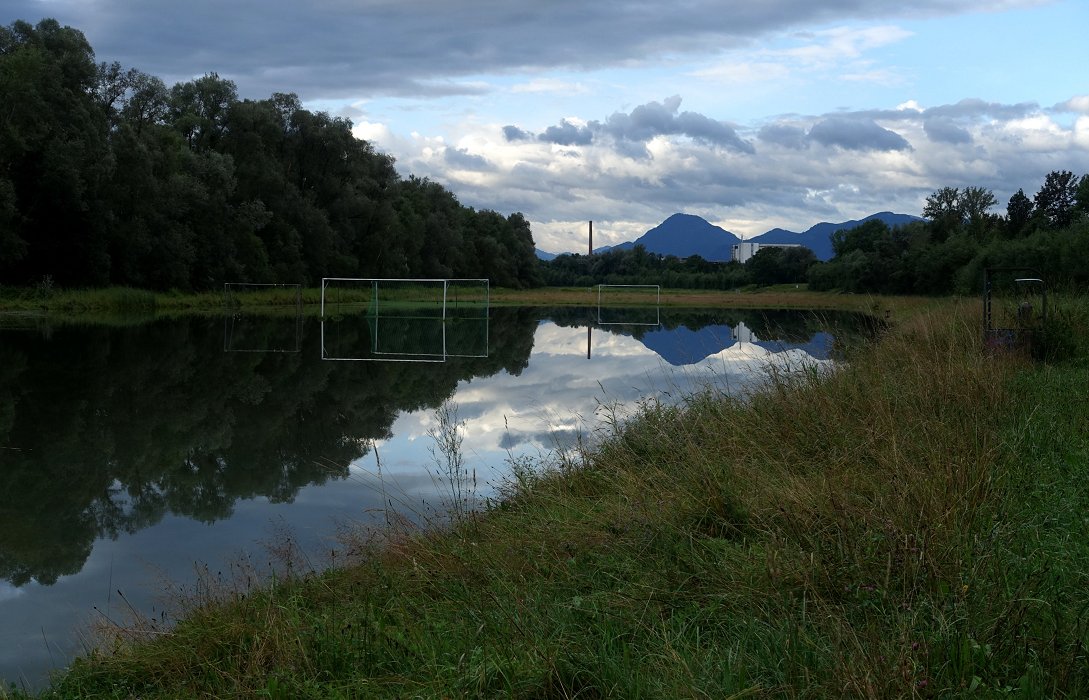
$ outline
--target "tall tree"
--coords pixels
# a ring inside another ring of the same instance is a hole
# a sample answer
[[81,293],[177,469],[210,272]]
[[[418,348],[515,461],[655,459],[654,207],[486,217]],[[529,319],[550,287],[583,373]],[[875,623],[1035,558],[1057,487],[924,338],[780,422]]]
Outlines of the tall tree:
[[110,167],[106,114],[94,97],[99,75],[92,50],[82,33],[48,18],[33,26],[20,20],[0,30],[0,123],[0,243],[8,254],[0,258],[0,276],[9,281],[25,283],[49,276],[63,284],[104,283],[109,277],[109,260],[100,223],[99,183]]
[[991,232],[991,225],[994,219],[988,211],[997,204],[997,200],[991,190],[983,187],[969,187],[964,188],[959,197],[959,208],[963,223],[967,226],[968,230],[976,239],[981,240],[988,238]]
[[943,241],[958,230],[963,221],[963,212],[961,206],[959,189],[954,187],[943,187],[927,197],[923,212],[923,216],[931,221],[933,236],[936,241]]
[[1043,185],[1034,198],[1034,206],[1037,216],[1042,217],[1042,222],[1047,228],[1056,229],[1068,226],[1073,220],[1078,182],[1073,173],[1069,171],[1064,170],[1049,172]]
[[1019,189],[1010,199],[1007,206],[1007,236],[1012,237],[1017,237],[1025,230],[1033,215],[1033,202],[1024,193],[1023,189]]
[[1085,174],[1079,179],[1075,194],[1075,210],[1083,215],[1089,215],[1089,174]]
[[233,103],[237,101],[237,88],[233,81],[221,78],[214,72],[192,81],[177,84],[170,90],[169,117],[177,130],[181,132],[190,148],[197,151],[205,151],[216,147],[224,133],[228,114]]

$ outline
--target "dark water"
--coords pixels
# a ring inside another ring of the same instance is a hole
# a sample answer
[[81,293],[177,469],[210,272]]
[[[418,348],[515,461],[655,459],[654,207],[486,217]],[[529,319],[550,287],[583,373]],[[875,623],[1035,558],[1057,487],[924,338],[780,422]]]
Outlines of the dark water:
[[201,561],[215,569],[247,556],[260,571],[269,547],[289,535],[316,567],[327,561],[339,523],[372,524],[391,506],[415,521],[441,516],[445,495],[433,436],[437,407],[452,401],[463,424],[465,463],[476,475],[475,497],[486,498],[503,477],[510,456],[545,454],[590,431],[603,404],[630,403],[653,392],[678,397],[708,382],[731,391],[743,387],[768,362],[828,362],[837,350],[828,323],[841,341],[866,326],[858,317],[779,312],[493,308],[487,318],[389,321],[379,328],[351,317],[328,323],[294,317],[185,318],[115,325],[52,325],[40,319],[0,316],[0,678],[34,687],[83,648],[86,624],[124,618],[130,605],[148,614],[160,609],[164,582],[191,583]]

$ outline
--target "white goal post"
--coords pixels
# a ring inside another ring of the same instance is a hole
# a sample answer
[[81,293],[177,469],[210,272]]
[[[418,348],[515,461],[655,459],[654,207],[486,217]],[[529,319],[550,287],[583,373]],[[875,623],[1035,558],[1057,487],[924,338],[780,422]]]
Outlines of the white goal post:
[[[322,359],[335,360],[421,362],[445,362],[448,357],[486,357],[491,280],[458,278],[336,278],[322,278],[321,295]],[[465,329],[480,325],[483,344],[475,341],[467,348],[463,342],[454,342],[454,347],[448,347],[448,323],[457,325],[457,338],[465,337]]]

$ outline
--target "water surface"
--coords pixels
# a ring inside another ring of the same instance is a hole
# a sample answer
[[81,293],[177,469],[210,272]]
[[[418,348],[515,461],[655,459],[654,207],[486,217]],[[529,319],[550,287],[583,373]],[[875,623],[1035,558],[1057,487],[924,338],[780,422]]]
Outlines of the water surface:
[[5,317],[0,327],[0,678],[38,686],[50,668],[61,667],[82,649],[81,631],[89,621],[123,620],[130,605],[148,614],[162,609],[164,582],[191,583],[202,562],[219,571],[243,556],[261,571],[271,545],[291,537],[315,568],[327,562],[339,523],[379,523],[390,507],[413,520],[441,517],[449,491],[437,475],[441,462],[433,436],[438,406],[454,404],[462,429],[466,468],[476,475],[475,497],[487,498],[505,475],[509,457],[546,455],[590,432],[603,406],[628,405],[653,394],[672,401],[709,383],[724,391],[735,391],[752,381],[767,362],[829,362],[836,349],[829,322],[840,339],[865,325],[854,316],[801,313],[656,309],[494,308],[483,318],[371,323],[350,317],[326,322],[293,316],[167,319],[114,325],[53,325],[42,319]]

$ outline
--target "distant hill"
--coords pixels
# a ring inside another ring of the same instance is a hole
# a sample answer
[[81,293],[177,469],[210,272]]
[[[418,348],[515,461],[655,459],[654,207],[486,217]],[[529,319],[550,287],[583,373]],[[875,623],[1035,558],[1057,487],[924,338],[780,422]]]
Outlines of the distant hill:
[[[641,244],[650,252],[683,258],[698,254],[708,261],[728,261],[732,259],[732,246],[742,240],[735,234],[712,224],[699,216],[679,213],[672,215],[634,241],[596,248],[594,253],[601,253],[616,249],[628,249]],[[759,243],[794,243],[804,245],[813,250],[818,260],[829,260],[833,255],[831,236],[836,230],[853,228],[874,219],[880,220],[892,227],[904,225],[922,219],[916,216],[889,212],[880,212],[861,219],[837,223],[821,222],[800,233],[777,228],[746,240]],[[553,259],[557,255],[538,250],[536,255],[543,260]]]
[[710,223],[698,216],[678,213],[669,217],[659,225],[649,230],[634,242],[634,245],[643,245],[647,251],[663,255],[673,255],[682,258],[697,254],[709,261],[729,261],[732,256],[732,245],[739,243],[741,239],[732,233]]
[[557,257],[557,254],[547,252],[542,250],[538,248],[535,248],[535,253],[537,258],[541,260],[548,261],[552,260]]
[[837,230],[853,228],[872,220],[879,220],[892,227],[904,225],[921,219],[920,217],[889,212],[881,212],[866,217],[860,220],[854,220],[838,223],[821,222],[801,233],[776,228],[747,240],[759,243],[797,243],[810,248],[819,260],[827,260],[833,257],[831,235]]

